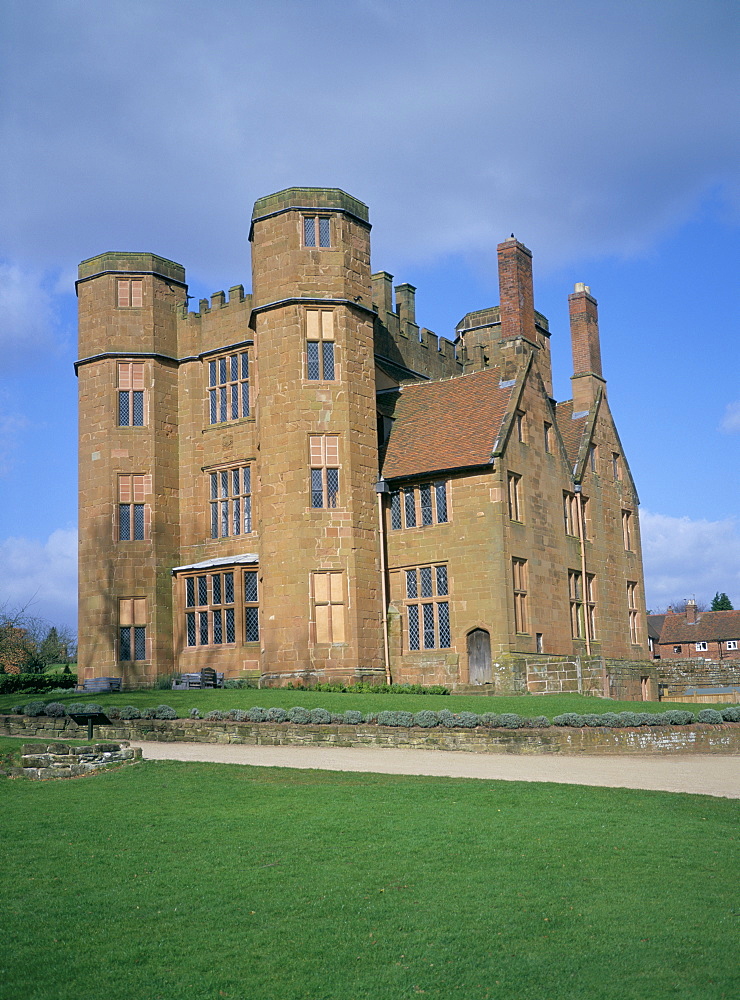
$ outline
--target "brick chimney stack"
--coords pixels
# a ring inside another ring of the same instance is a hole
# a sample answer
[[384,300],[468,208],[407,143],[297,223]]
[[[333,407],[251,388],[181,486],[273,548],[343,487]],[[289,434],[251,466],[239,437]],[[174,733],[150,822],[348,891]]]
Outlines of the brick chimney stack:
[[573,364],[573,374],[572,379],[574,412],[581,412],[589,410],[595,399],[599,388],[605,386],[602,370],[598,321],[598,307],[596,299],[591,295],[589,286],[582,283],[576,283],[574,293],[569,295],[569,306]]
[[513,236],[497,246],[498,260],[500,299],[501,339],[523,337],[536,345],[536,338],[533,296],[532,253],[526,246],[515,239]]
[[689,624],[693,625],[697,623],[697,606],[695,600],[692,598],[687,601],[686,608],[686,624]]

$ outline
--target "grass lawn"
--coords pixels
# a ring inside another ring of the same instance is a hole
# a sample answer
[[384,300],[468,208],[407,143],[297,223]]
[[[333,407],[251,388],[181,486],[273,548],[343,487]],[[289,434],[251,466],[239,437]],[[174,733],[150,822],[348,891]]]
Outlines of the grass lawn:
[[569,786],[147,761],[140,765],[74,780],[44,783],[2,781],[0,901],[5,926],[0,945],[0,995],[10,1000],[397,1000],[404,998],[645,1000],[736,997],[738,802],[710,797]]
[[71,702],[93,702],[103,705],[132,705],[143,708],[167,703],[184,718],[192,707],[198,707],[203,714],[213,709],[247,709],[254,706],[291,708],[298,705],[307,708],[321,707],[337,714],[353,708],[365,713],[387,710],[419,711],[425,709],[436,711],[448,709],[454,712],[469,711],[479,714],[513,712],[525,717],[543,715],[550,718],[566,712],[587,713],[601,713],[609,711],[660,712],[675,708],[697,712],[704,708],[715,706],[654,702],[618,701],[574,694],[558,695],[485,696],[469,695],[426,695],[334,693],[278,688],[261,689],[213,689],[182,691],[152,689],[110,694],[72,692],[59,695],[45,692],[38,694],[0,694],[0,712],[8,712],[15,704],[25,704],[33,700]]

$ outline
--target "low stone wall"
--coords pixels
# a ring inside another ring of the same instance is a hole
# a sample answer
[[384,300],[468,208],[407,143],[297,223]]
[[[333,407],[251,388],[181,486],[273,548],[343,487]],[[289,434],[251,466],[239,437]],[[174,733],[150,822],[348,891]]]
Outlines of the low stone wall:
[[[484,753],[536,754],[540,753],[595,754],[709,753],[740,754],[740,724],[706,725],[698,724],[682,727],[643,727],[627,729],[553,727],[536,730],[418,728],[404,729],[372,725],[308,725],[212,721],[184,719],[180,720],[133,720],[94,728],[101,737],[138,741],[185,742],[260,745],[294,745],[430,749]],[[80,737],[80,729],[72,720],[0,716],[0,733],[7,735]]]
[[12,777],[23,777],[36,780],[44,780],[76,777],[100,770],[115,764],[130,764],[142,759],[142,748],[132,748],[126,743],[102,743],[93,745],[77,746],[56,742],[43,747],[33,744],[22,746],[22,766],[9,768],[6,773]]
[[700,659],[688,660],[663,660],[656,661],[658,677],[661,689],[661,696],[664,700],[677,702],[722,703],[740,703],[740,660],[713,661]]

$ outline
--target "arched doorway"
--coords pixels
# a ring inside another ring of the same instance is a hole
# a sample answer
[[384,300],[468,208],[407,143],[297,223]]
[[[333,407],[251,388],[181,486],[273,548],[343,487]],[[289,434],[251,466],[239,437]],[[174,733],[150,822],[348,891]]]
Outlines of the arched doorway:
[[477,684],[492,683],[490,635],[488,631],[481,629],[476,629],[467,634],[467,644],[469,679],[469,684]]

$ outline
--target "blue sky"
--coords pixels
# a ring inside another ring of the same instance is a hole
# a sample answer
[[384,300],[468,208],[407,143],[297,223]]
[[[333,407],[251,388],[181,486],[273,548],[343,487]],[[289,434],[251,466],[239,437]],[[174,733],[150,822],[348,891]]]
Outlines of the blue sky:
[[534,253],[536,307],[551,320],[556,397],[569,398],[570,353],[566,295],[583,280],[599,301],[604,365],[610,400],[640,494],[648,606],[691,595],[707,600],[722,589],[740,606],[740,353],[736,302],[740,223],[738,121],[740,10],[735,0],[590,0],[457,0],[358,0],[274,1],[131,0],[125,5],[92,5],[74,0],[6,0],[0,15],[0,125],[4,154],[0,170],[0,605],[24,606],[60,624],[74,624],[76,613],[76,350],[74,281],[79,260],[109,249],[153,251],[185,264],[194,299],[249,279],[248,226],[254,199],[289,185],[339,186],[370,204],[374,266],[417,285],[417,319],[437,333],[450,336],[463,313],[498,302],[495,247],[513,231]]

